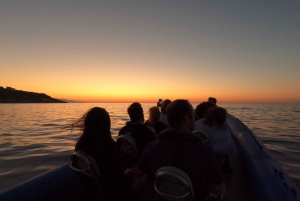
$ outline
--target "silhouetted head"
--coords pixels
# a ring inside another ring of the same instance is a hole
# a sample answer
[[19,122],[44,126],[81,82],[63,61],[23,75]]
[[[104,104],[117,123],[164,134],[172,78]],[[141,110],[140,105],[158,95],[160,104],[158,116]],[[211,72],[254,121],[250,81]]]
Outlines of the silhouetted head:
[[166,111],[168,106],[171,102],[171,100],[167,99],[165,99],[162,103],[161,109],[161,113],[166,115]]
[[110,130],[111,124],[110,117],[108,113],[105,109],[99,107],[95,107],[91,109],[80,118],[69,126],[73,127],[77,127],[80,128],[83,132],[82,136],[80,137],[78,141],[82,138],[89,139],[100,139],[101,142],[108,140],[112,140]]
[[95,130],[100,132],[101,131],[109,131],[110,129],[111,124],[110,117],[108,113],[105,109],[98,107],[94,107],[86,113],[84,124],[84,130],[86,131]]
[[217,102],[216,98],[212,97],[209,97],[208,100],[208,102],[212,102],[212,103],[216,104]]
[[199,104],[196,107],[195,112],[198,120],[199,119],[205,118],[206,114],[207,114],[207,110],[213,107],[217,107],[216,106],[214,103],[210,102],[203,102]]
[[195,125],[195,121],[194,112],[192,105],[186,100],[178,99],[169,104],[167,110],[167,117],[170,127],[184,131],[190,131],[194,130]]
[[143,109],[140,103],[136,102],[132,103],[128,108],[127,111],[132,122],[144,122],[144,116]]
[[149,123],[154,124],[159,121],[160,116],[160,112],[158,107],[151,107],[149,110]]
[[208,108],[207,115],[205,118],[204,123],[210,127],[220,127],[224,125],[225,124],[227,112],[226,109],[225,109],[221,107],[213,107],[209,109]]

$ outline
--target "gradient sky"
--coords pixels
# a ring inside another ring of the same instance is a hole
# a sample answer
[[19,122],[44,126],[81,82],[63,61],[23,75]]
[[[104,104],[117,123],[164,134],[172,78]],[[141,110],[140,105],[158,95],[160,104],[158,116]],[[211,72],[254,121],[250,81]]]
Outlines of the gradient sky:
[[30,0],[22,1],[0,0],[0,86],[9,86],[21,90],[45,93],[52,97],[82,101],[101,102],[129,102],[133,101],[148,102],[156,102],[158,98],[169,99],[185,98],[193,102],[205,101],[209,96],[215,97],[221,102],[300,102],[300,0],[282,1],[277,0],[259,1],[214,1],[162,0],[140,1],[131,0],[83,1],[71,0],[67,1],[59,0],[44,1]]

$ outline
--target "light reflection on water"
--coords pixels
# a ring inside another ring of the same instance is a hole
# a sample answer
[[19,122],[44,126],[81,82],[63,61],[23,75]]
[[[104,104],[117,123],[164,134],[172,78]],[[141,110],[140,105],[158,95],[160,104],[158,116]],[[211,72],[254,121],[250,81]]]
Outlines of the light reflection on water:
[[[105,108],[110,114],[112,126],[111,131],[115,139],[119,130],[125,123],[129,119],[127,113],[128,103],[121,104],[111,103],[69,103],[67,104],[0,104],[0,192],[8,188],[43,172],[50,170],[68,162],[76,141],[80,135],[80,131],[76,130],[70,131],[62,128],[80,117],[89,109],[95,106],[99,106]],[[300,105],[250,104],[219,104],[226,109],[229,113],[235,116],[245,123],[258,137],[260,137],[266,146],[299,186],[300,186],[300,164],[299,160],[300,146]],[[146,120],[148,116],[148,110],[154,103],[142,104]]]

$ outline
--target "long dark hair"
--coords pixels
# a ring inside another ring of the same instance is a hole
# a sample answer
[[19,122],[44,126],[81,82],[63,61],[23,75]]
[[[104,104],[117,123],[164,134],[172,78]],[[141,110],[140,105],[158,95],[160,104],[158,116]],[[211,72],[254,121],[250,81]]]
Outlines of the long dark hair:
[[199,104],[196,107],[195,112],[197,117],[197,121],[199,119],[205,118],[209,109],[213,107],[217,107],[216,106],[214,103],[210,102],[203,102]]
[[160,116],[160,112],[158,107],[151,107],[149,110],[149,118],[148,123],[149,121],[150,125],[152,125],[156,124],[159,120]]
[[204,123],[210,127],[220,127],[224,125],[226,120],[227,110],[221,107],[216,107],[218,106],[208,109],[207,117],[206,115],[204,122]]
[[74,128],[74,127],[78,128],[83,131],[82,135],[78,138],[77,144],[81,141],[85,139],[94,140],[99,140],[101,144],[107,144],[112,142],[113,140],[111,136],[110,130],[111,124],[110,117],[108,113],[105,109],[98,107],[94,107],[90,109],[90,110],[77,120],[68,126]]

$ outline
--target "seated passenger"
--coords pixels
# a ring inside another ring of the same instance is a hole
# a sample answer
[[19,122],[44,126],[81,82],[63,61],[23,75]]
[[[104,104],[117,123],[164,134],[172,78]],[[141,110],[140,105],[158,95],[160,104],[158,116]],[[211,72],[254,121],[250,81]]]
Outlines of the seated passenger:
[[[171,129],[163,131],[158,137],[158,140],[149,143],[145,149],[136,168],[128,169],[125,173],[133,177],[141,172],[143,172],[148,175],[149,182],[153,184],[155,174],[158,169],[164,166],[174,166],[181,169],[188,174],[191,179],[195,195],[195,200],[204,200],[205,195],[210,191],[217,195],[225,194],[225,186],[222,172],[211,147],[207,144],[201,142],[201,139],[191,132],[195,127],[194,111],[190,103],[185,100],[176,100],[168,106],[167,112],[167,116]],[[177,152],[179,145],[182,151],[177,156]],[[150,185],[152,189],[154,185]]]
[[167,99],[163,101],[161,108],[161,114],[159,120],[160,121],[168,125],[169,127],[169,123],[168,122],[166,113],[167,107],[171,102],[171,100]]
[[129,106],[127,111],[129,115],[131,121],[126,122],[126,126],[123,127],[119,132],[119,136],[128,133],[130,133],[131,136],[135,141],[137,149],[137,158],[139,159],[142,153],[148,142],[154,141],[156,138],[156,134],[145,124],[144,123],[144,118],[143,109],[140,103],[136,102],[134,102]]
[[162,131],[168,128],[168,125],[160,121],[159,120],[160,116],[160,112],[158,107],[151,107],[149,110],[149,119],[144,123],[147,125],[153,127],[156,131],[157,135]]
[[212,97],[209,97],[207,102],[210,102],[214,104],[215,106],[217,102],[216,98]]
[[[205,118],[196,121],[195,126],[195,130],[199,131],[207,135],[208,137],[209,143],[216,154],[220,155],[236,155],[237,151],[235,144],[232,139],[231,136],[230,132],[226,124],[226,118],[227,112],[224,108],[218,107],[213,107],[209,109],[207,114]],[[225,159],[225,163],[223,167],[223,172],[231,174],[231,169],[229,166],[229,160],[228,156],[226,156]]]
[[211,102],[203,102],[197,105],[195,110],[196,116],[196,121],[205,117],[207,113],[207,110],[211,108],[217,106]]
[[[95,158],[100,170],[101,174],[100,180],[102,184],[102,192],[104,200],[129,200],[138,200],[138,199],[134,192],[130,187],[130,180],[124,175],[122,171],[121,166],[117,152],[117,148],[115,143],[111,136],[110,129],[111,124],[109,115],[105,109],[98,107],[94,107],[85,114],[75,122],[69,125],[71,128],[76,127],[80,128],[83,132],[77,142],[75,146],[75,151],[80,150]],[[92,197],[91,200],[95,200]]]
[[226,124],[226,116],[227,112],[224,108],[218,107],[213,107],[209,109],[206,117],[196,121],[195,126],[195,130],[205,133],[208,136],[209,142],[215,153],[220,154],[236,155],[236,147],[231,137],[231,136],[230,132]]

